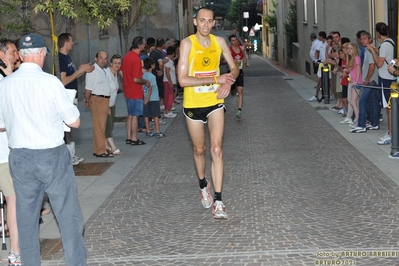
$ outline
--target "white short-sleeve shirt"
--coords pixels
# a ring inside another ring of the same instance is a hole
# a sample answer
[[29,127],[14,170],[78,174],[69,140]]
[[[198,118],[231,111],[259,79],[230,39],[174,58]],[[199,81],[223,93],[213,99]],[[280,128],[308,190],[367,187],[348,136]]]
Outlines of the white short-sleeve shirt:
[[99,95],[110,96],[111,94],[111,90],[109,81],[106,76],[106,72],[105,69],[100,68],[96,63],[94,64],[95,70],[90,73],[86,73],[86,84],[85,88],[88,90],[92,91],[92,94]]
[[67,124],[71,124],[77,121],[80,115],[76,106],[71,102],[65,89],[61,81],[54,76],[44,72],[39,65],[32,63],[23,63],[18,70],[5,78],[0,83],[0,128],[6,128],[7,135],[10,148],[42,149],[53,148],[64,144],[64,136],[63,121]]

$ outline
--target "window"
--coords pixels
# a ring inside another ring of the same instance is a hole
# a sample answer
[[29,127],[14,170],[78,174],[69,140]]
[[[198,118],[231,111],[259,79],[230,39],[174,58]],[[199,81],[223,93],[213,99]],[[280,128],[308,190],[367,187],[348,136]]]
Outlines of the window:
[[99,32],[100,37],[108,36],[108,28],[103,28],[105,29],[100,29]]
[[314,0],[314,24],[317,25],[318,23],[318,19],[317,12],[318,14],[317,9],[317,0]]
[[307,22],[308,21],[307,10],[307,0],[303,0],[303,18],[304,22]]

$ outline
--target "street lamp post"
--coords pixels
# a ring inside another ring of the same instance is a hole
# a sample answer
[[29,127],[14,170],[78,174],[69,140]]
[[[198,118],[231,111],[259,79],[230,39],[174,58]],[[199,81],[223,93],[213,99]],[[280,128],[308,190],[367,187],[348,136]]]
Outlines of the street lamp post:
[[[246,31],[244,29],[244,32],[249,32],[248,31],[248,25],[249,12],[243,12],[243,18],[247,19],[246,20],[246,25],[245,26],[247,29]],[[246,36],[247,38],[248,40],[248,36]]]
[[243,29],[244,34],[243,34],[245,38],[245,34],[246,35],[248,31],[248,27],[246,26],[245,26],[241,29]]

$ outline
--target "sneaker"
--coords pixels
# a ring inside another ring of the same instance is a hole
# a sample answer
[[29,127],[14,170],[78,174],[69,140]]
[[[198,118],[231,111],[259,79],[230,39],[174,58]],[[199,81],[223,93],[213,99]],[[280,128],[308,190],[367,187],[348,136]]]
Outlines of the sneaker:
[[389,155],[388,158],[393,159],[399,159],[399,152],[394,153],[393,155]]
[[336,113],[341,114],[345,114],[345,108],[343,108],[341,109]]
[[201,202],[204,208],[210,208],[212,206],[213,198],[210,193],[210,183],[208,180],[207,186],[202,189],[200,189]]
[[174,118],[178,115],[172,112],[170,112],[164,115],[165,118]]
[[167,123],[166,119],[162,118],[163,119],[159,119],[159,123],[163,125],[167,124]]
[[161,138],[165,137],[164,133],[160,132],[161,133],[157,133],[155,134],[156,138]]
[[347,118],[344,119],[344,120],[339,123],[344,124],[348,124],[352,123],[351,119]]
[[176,99],[175,101],[174,99],[174,103],[178,104],[182,103],[180,101]]
[[313,96],[307,100],[310,102],[314,102],[317,101],[317,98],[314,96]]
[[388,135],[389,137],[389,131],[387,131],[385,135],[381,138],[379,139],[381,140],[387,137]]
[[160,109],[162,113],[165,109],[165,106],[163,105],[162,106],[161,104]]
[[213,214],[215,219],[228,219],[228,217],[225,211],[225,205],[221,202],[223,201],[215,201],[213,205],[213,207],[212,214]]
[[16,255],[16,254],[10,252],[8,256],[8,265],[11,266],[20,266],[22,265],[20,257],[20,255]]
[[81,157],[75,156],[73,158],[78,161],[79,161],[79,163],[83,162],[85,159]]
[[76,165],[80,164],[79,160],[74,157],[72,159],[72,165]]
[[240,119],[242,114],[242,111],[240,110],[238,110],[236,114],[236,117]]
[[358,124],[356,120],[354,121],[348,125],[352,128],[354,128],[358,127]]
[[148,132],[150,133],[146,133],[146,138],[149,138],[154,136],[154,133],[152,132]]
[[375,126],[370,125],[366,125],[366,129],[369,130],[379,130],[380,129],[379,125]]
[[378,141],[377,140],[377,144],[382,145],[387,145],[391,144],[391,137],[388,135],[385,136]]
[[367,129],[364,127],[356,127],[352,128],[351,130],[348,130],[352,133],[363,133],[367,132]]
[[172,107],[171,110],[171,111],[175,111],[176,109],[176,107]]

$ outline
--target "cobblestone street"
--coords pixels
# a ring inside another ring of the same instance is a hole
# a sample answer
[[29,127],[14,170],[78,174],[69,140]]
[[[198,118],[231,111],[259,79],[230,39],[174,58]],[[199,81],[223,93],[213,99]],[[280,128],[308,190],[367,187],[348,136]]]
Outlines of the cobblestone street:
[[[200,202],[198,183],[193,162],[191,145],[182,113],[177,116],[166,131],[167,138],[157,140],[153,146],[86,222],[86,237],[89,265],[335,265],[322,263],[333,262],[337,265],[398,265],[399,213],[399,187],[384,173],[335,129],[289,85],[282,74],[255,55],[251,60],[251,69],[262,67],[272,75],[252,75],[249,69],[245,81],[245,100],[242,119],[236,119],[236,96],[229,96],[226,101],[227,108],[224,141],[225,175],[223,199],[230,220],[221,221],[213,219],[210,209],[204,209]],[[62,249],[45,265],[64,265]],[[210,180],[210,158],[208,149],[207,175]],[[380,251],[393,251],[390,253],[372,253]]]

